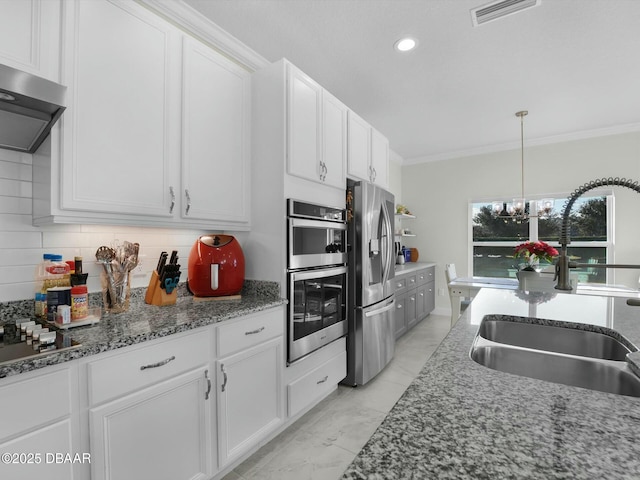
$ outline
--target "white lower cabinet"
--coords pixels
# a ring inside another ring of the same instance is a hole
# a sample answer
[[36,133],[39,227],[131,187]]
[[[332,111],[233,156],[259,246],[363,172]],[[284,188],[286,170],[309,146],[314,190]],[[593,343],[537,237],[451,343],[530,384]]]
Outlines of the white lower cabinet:
[[202,367],[141,391],[90,410],[90,422],[92,458],[92,480],[116,480],[132,478],[147,478],[172,480],[207,479],[212,476],[209,386],[208,368]]
[[189,334],[115,352],[87,364],[89,435],[92,456],[91,480],[116,480],[132,478],[148,478],[172,480],[207,479],[213,475],[212,396],[212,374],[210,370],[211,352],[211,329],[206,327]]
[[216,363],[218,451],[219,467],[223,468],[256,445],[283,422],[282,374],[284,363],[284,309],[278,308],[248,317],[217,327],[218,357]]
[[280,396],[282,351],[283,342],[281,338],[276,338],[245,351],[220,359],[216,363],[218,391],[218,445],[219,461],[221,467],[249,449],[279,425],[283,421]]
[[[29,480],[36,478],[56,480],[69,480],[85,478],[82,473],[83,454],[87,454],[80,445],[77,409],[77,401],[73,394],[77,387],[75,369],[70,367],[50,367],[34,373],[0,380],[0,409],[3,413],[0,423],[0,451],[2,458],[0,465],[0,479]],[[91,459],[84,456],[84,462],[87,467]],[[79,457],[77,462],[72,461],[77,453]]]
[[315,401],[325,396],[334,389],[337,384],[346,377],[346,366],[347,362],[345,349],[335,356],[302,377],[287,385],[288,407],[288,413],[289,417],[293,417]]

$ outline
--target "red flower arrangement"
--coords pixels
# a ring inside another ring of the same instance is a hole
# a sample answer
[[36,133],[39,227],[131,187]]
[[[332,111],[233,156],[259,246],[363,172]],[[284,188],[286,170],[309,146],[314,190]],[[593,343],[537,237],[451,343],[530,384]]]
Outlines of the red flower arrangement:
[[537,242],[525,242],[515,247],[514,253],[516,258],[520,257],[525,259],[529,266],[533,265],[538,258],[552,264],[554,257],[559,255],[557,249],[544,242],[539,241]]

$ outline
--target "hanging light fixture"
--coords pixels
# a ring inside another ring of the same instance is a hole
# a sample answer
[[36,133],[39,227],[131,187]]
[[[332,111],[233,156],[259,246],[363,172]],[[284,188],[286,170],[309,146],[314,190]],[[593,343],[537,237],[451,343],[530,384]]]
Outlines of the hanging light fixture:
[[529,114],[527,110],[516,112],[515,115],[520,118],[521,142],[521,196],[513,199],[512,203],[497,201],[492,202],[492,209],[494,214],[499,217],[503,218],[505,222],[509,219],[518,223],[527,222],[530,217],[541,216],[549,216],[553,209],[554,199],[543,199],[536,203],[538,215],[530,214],[524,194],[524,181],[525,177],[524,168],[524,117]]

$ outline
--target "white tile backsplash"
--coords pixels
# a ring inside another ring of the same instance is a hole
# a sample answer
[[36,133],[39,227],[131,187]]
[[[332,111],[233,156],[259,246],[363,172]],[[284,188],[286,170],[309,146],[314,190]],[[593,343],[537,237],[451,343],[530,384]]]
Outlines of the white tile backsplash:
[[16,300],[31,299],[35,291],[34,272],[44,253],[60,253],[66,261],[78,255],[83,257],[84,272],[89,273],[88,286],[90,292],[99,291],[101,266],[95,263],[95,252],[100,245],[112,245],[116,240],[140,243],[140,265],[132,274],[131,287],[145,287],[162,251],[178,250],[182,273],[181,281],[186,280],[188,255],[195,240],[207,231],[138,227],[94,225],[55,225],[37,228],[32,225],[32,201],[31,160],[30,155],[0,149],[0,302]]

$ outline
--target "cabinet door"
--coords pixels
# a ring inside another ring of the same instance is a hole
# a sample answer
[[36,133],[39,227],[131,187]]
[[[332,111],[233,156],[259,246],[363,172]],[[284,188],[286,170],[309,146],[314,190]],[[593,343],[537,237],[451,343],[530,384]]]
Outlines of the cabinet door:
[[62,208],[83,211],[171,217],[171,186],[178,195],[176,152],[171,148],[177,144],[175,122],[179,120],[179,112],[173,102],[179,101],[179,65],[175,63],[179,50],[175,28],[143,7],[133,2],[99,0],[64,2],[64,64],[63,83],[68,84],[67,108],[61,120],[63,135],[60,173]]
[[[10,453],[17,456],[9,458],[16,463],[5,461],[4,455],[0,470],[0,475],[3,479],[20,480],[30,480],[38,478],[50,480],[70,480],[82,478],[74,473],[74,463],[70,461],[65,462],[65,457],[56,457],[56,453],[64,454],[70,454],[70,460],[77,460],[76,464],[89,463],[91,458],[88,452],[80,452],[74,447],[71,437],[71,421],[67,419],[36,430],[5,443],[0,443],[0,452],[5,455]],[[3,412],[8,415],[8,410]],[[79,456],[75,457],[76,452]]]
[[210,383],[207,370],[203,368],[178,376],[149,388],[90,410],[90,440],[92,452],[91,465],[91,478],[119,480],[129,478],[147,478],[171,480],[208,479],[212,475],[211,444]]
[[407,329],[411,329],[417,322],[418,298],[417,289],[413,289],[407,292],[406,310],[405,314]]
[[435,282],[431,282],[426,285],[425,291],[425,295],[424,316],[429,315],[435,308]]
[[220,468],[248,449],[281,423],[283,418],[281,392],[282,338],[276,338],[245,351],[219,359],[216,363],[218,402],[218,443]]
[[322,134],[323,146],[321,170],[321,178],[324,183],[344,190],[346,186],[345,166],[346,162],[347,122],[347,107],[327,92],[323,91],[323,107],[322,111],[323,119],[323,124]]
[[395,338],[397,339],[401,337],[407,330],[407,321],[406,317],[407,309],[407,301],[408,297],[407,292],[396,296],[396,307],[394,315],[395,331]]
[[426,315],[426,307],[427,289],[426,285],[422,285],[416,289],[416,315],[414,324],[423,319]]
[[58,82],[59,67],[60,3],[56,0],[32,0],[30,1],[2,1],[2,15],[0,15],[0,63]]
[[314,181],[321,181],[321,108],[322,88],[309,77],[292,66],[287,64],[287,143],[288,147],[287,154],[287,173]]
[[349,110],[348,115],[348,165],[347,172],[349,176],[368,181],[370,180],[371,132],[371,128],[363,119],[353,112]]
[[389,144],[387,138],[385,137],[374,129],[371,129],[371,168],[372,182],[384,188],[388,187],[388,180]]
[[184,68],[183,73],[182,178],[183,187],[181,193],[183,197],[181,212],[182,218],[230,222],[249,222],[249,197],[250,123],[250,76],[247,71],[198,41],[185,37],[183,47]]

